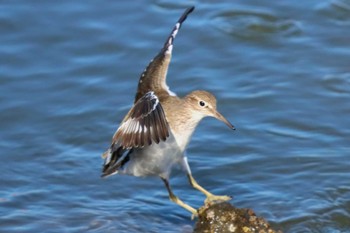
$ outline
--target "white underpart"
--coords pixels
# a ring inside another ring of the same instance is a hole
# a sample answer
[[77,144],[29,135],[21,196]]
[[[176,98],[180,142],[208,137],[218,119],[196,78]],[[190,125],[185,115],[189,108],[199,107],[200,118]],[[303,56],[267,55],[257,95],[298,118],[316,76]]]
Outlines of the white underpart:
[[[184,154],[184,152],[188,144],[196,126],[200,119],[204,116],[198,113],[194,118],[189,119],[194,123],[183,127],[181,127],[175,131],[170,130],[170,135],[166,141],[162,141],[158,144],[154,143],[141,149],[135,149],[130,155],[130,159],[128,163],[126,163],[123,169],[118,172],[120,173],[138,176],[160,176],[164,178],[169,178],[173,165],[180,165],[189,175],[191,172],[187,159]],[[149,130],[153,133],[154,128],[150,126]]]
[[149,176],[151,175],[160,176],[164,178],[168,178],[173,166],[177,164],[181,166],[184,162],[183,161],[183,150],[179,147],[174,139],[172,133],[166,142],[162,141],[158,144],[153,143],[152,145],[139,149],[134,150],[130,155],[130,161],[124,165],[124,169],[118,171],[123,174],[127,174],[137,176]]
[[177,96],[176,93],[172,92],[169,88],[169,86],[165,84],[165,88],[163,89],[167,90],[168,94],[172,96]]

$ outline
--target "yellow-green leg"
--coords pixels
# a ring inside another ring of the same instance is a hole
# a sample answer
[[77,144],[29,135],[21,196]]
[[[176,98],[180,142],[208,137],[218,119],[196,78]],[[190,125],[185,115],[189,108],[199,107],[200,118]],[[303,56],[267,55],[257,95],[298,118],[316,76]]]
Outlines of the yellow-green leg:
[[172,191],[170,187],[170,185],[167,179],[161,177],[168,191],[170,200],[187,210],[192,213],[192,219],[198,216],[198,214],[197,210],[185,203],[176,196]]
[[207,198],[205,200],[205,204],[209,204],[213,203],[218,202],[228,201],[232,199],[230,196],[225,195],[221,196],[215,195],[211,193],[198,184],[196,180],[195,180],[191,174],[189,174],[187,175],[190,183],[192,187],[198,190],[204,194],[205,194]]
[[193,178],[186,156],[184,156],[182,163],[183,167],[186,171],[187,172],[187,176],[192,187],[198,190],[204,194],[205,194],[207,198],[206,199],[204,202],[206,203],[204,204],[209,204],[217,202],[221,202],[228,201],[232,199],[232,197],[226,195],[222,196],[215,195],[211,193],[198,184],[196,180]]

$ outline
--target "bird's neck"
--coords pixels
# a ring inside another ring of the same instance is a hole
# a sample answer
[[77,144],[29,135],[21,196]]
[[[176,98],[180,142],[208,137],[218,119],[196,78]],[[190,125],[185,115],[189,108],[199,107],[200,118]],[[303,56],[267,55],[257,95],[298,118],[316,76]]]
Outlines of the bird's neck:
[[176,108],[169,109],[165,109],[165,110],[171,130],[177,143],[180,148],[184,151],[191,139],[193,133],[198,124],[201,120],[204,117],[198,114],[191,110],[191,108],[186,101],[181,100],[176,102]]

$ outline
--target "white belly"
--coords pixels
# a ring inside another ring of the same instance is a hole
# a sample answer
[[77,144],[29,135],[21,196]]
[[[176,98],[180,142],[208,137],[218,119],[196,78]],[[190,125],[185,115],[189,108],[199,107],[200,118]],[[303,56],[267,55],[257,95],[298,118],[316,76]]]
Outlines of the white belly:
[[172,167],[177,164],[181,164],[184,155],[183,150],[179,146],[175,140],[173,135],[171,134],[169,138],[165,142],[161,142],[158,144],[154,143],[150,146],[139,149],[135,149],[130,155],[130,160],[125,164],[124,168],[120,173],[137,176],[161,176],[165,178],[169,177]]

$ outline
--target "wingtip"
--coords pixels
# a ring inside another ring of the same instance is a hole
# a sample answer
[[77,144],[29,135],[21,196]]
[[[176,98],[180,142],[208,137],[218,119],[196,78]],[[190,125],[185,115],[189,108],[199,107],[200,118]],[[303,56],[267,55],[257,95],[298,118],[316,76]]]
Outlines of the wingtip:
[[187,9],[190,14],[193,10],[194,12],[195,6],[190,6],[192,7],[187,8]]
[[182,24],[186,19],[189,14],[194,11],[195,7],[196,6],[190,6],[192,7],[188,7],[178,21],[178,23]]
[[194,6],[190,6],[192,7],[187,8],[178,20],[166,41],[162,49],[162,53],[169,54],[171,54],[172,53],[173,43],[177,34],[183,23],[187,18],[187,17],[190,13],[194,11],[195,7]]

